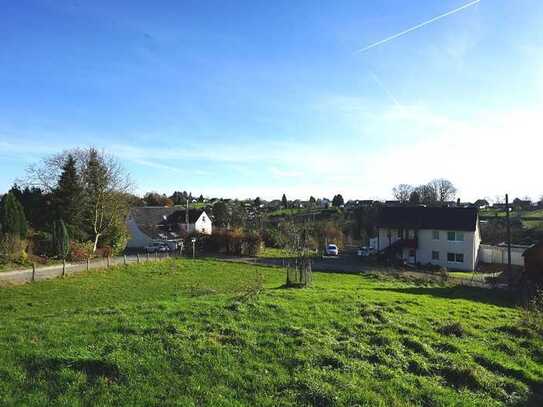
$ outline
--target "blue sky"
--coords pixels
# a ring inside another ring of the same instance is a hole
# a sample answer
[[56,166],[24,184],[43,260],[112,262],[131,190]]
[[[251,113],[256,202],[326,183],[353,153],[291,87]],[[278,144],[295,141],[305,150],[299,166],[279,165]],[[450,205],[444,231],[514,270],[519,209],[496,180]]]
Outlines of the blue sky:
[[210,196],[278,198],[284,191],[289,197],[328,196],[341,192],[346,198],[389,198],[393,185],[400,183],[421,183],[436,177],[447,177],[456,184],[463,200],[490,197],[505,193],[536,198],[543,194],[543,185],[538,182],[543,145],[543,2],[532,0],[484,0],[361,53],[360,49],[471,2],[463,0],[273,1],[103,1],[22,0],[3,3],[0,22],[0,191],[5,191],[30,163],[65,148],[93,145],[117,155],[137,185],[136,192],[188,190]]

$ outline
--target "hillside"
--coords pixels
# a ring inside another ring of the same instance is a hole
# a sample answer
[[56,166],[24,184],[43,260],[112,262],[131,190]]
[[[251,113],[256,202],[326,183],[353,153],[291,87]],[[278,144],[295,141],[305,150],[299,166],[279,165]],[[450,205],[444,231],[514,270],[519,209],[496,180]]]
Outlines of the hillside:
[[300,290],[280,288],[285,277],[280,269],[203,260],[182,260],[137,266],[0,290],[0,405],[92,404],[99,405],[215,405],[389,405],[542,405],[543,341],[540,334],[522,324],[520,311],[494,292],[467,288],[427,286],[369,276],[315,273],[313,288]]

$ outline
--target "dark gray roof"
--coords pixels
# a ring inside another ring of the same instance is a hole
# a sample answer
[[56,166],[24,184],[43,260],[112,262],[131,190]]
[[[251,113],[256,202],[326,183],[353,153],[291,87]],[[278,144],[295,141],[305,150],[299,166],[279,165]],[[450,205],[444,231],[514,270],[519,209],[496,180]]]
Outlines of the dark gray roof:
[[445,230],[468,231],[475,231],[477,226],[478,218],[478,209],[473,207],[465,208],[433,207],[419,207],[385,207],[381,208],[378,219],[378,226],[390,228],[417,229],[434,229]]

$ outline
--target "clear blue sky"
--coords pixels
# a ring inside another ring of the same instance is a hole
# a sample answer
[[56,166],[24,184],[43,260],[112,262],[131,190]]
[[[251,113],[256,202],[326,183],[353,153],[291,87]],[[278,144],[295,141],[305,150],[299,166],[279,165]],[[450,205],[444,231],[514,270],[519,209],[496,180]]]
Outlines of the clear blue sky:
[[492,197],[508,191],[513,195],[539,197],[543,192],[540,179],[543,144],[543,2],[536,0],[484,0],[367,50],[362,48],[467,4],[468,0],[268,1],[104,1],[21,0],[3,2],[0,21],[0,191],[6,191],[16,178],[24,176],[24,167],[46,155],[69,147],[93,145],[117,155],[131,175],[139,192],[188,190],[210,196],[279,198],[284,191],[289,197],[328,196],[341,192],[346,198],[387,198],[396,183],[422,183],[434,177],[449,177],[458,187],[462,198]]

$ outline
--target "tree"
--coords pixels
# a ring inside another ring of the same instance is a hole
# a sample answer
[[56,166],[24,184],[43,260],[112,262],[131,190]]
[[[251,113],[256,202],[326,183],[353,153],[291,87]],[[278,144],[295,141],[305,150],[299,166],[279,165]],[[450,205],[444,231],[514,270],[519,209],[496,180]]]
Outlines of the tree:
[[216,202],[213,206],[214,223],[217,227],[228,228],[230,221],[230,215],[226,203],[221,200]]
[[413,205],[419,205],[421,202],[421,198],[418,190],[416,189],[412,191],[409,197],[409,203]]
[[146,206],[153,206],[170,207],[174,206],[175,202],[173,198],[169,198],[164,194],[160,194],[156,192],[149,192],[144,195],[144,199]]
[[58,181],[58,185],[53,192],[53,200],[57,218],[62,220],[74,236],[81,237],[81,231],[83,198],[83,189],[81,185],[81,180],[77,172],[76,161],[73,155],[69,154],[65,161]]
[[10,235],[24,240],[27,236],[28,226],[22,205],[12,192],[9,192],[5,195],[4,195],[0,204],[0,219],[1,231],[3,235]]
[[283,194],[281,199],[283,208],[288,208],[288,201],[285,194]]
[[407,184],[400,184],[392,188],[394,198],[402,203],[406,203],[410,201],[410,198],[414,190],[414,186]]
[[199,204],[200,203],[204,203],[205,200],[204,199],[203,195],[201,194],[198,199]]
[[313,207],[316,205],[316,201],[315,197],[311,196],[310,195],[309,202],[310,206]]
[[434,179],[428,184],[428,188],[430,188],[434,190],[437,197],[437,201],[442,203],[454,200],[456,196],[457,190],[455,186],[454,186],[452,182],[446,179]]
[[68,255],[70,246],[69,234],[64,221],[61,219],[53,222],[52,235],[52,243],[53,249],[57,257],[61,259],[65,259]]
[[126,199],[126,194],[130,188],[130,182],[119,164],[114,158],[103,153],[99,153],[95,148],[88,149],[88,156],[83,174],[83,182],[86,201],[85,220],[90,233],[93,237],[93,252],[95,252],[100,238],[109,231],[116,221],[120,218],[124,220],[128,212],[128,203]]
[[429,184],[426,184],[416,187],[416,191],[420,199],[420,203],[430,206],[436,205],[438,201],[438,195],[436,190],[433,185]]
[[261,201],[260,197],[256,197],[254,201],[254,206],[258,208],[260,207],[261,203]]
[[344,205],[344,200],[341,194],[338,194],[334,196],[332,202],[332,206],[336,207],[340,207],[340,206]]

